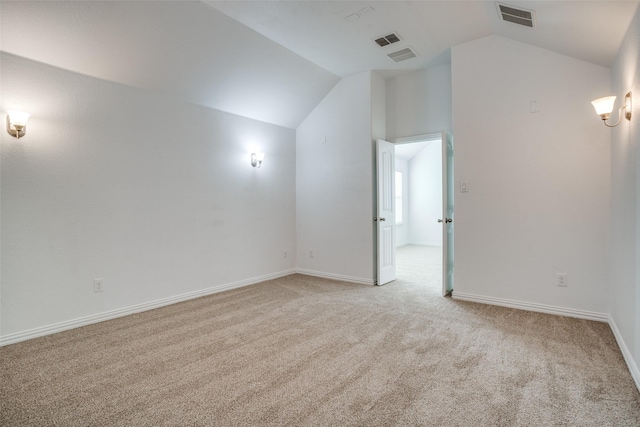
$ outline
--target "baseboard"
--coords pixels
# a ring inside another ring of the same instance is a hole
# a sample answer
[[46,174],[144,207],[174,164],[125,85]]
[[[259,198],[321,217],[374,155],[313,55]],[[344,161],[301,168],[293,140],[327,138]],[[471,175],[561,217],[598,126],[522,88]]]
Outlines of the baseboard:
[[[41,327],[0,337],[0,346],[3,346],[80,327],[137,313],[189,300],[286,276],[297,273],[317,277],[368,285],[374,285],[374,280],[303,269],[292,269],[279,272],[216,286],[201,290],[136,305]],[[531,311],[585,319],[606,322],[610,325],[622,354],[637,388],[640,392],[640,371],[631,354],[612,316],[606,314],[506,299],[488,297],[454,291],[452,295],[453,299],[507,307]]]
[[80,318],[15,333],[0,337],[0,346],[3,346],[84,326],[133,314],[154,309],[173,304],[209,295],[266,281],[297,273],[294,269],[279,272],[225,284],[218,285],[205,289],[126,307]]
[[442,247],[442,244],[437,242],[409,242],[404,246],[425,246],[438,247]]
[[639,392],[640,390],[640,371],[619,330],[613,317],[610,314],[608,317],[608,322],[613,332],[624,359],[630,372],[633,379]]
[[609,315],[607,314],[582,310],[568,308],[527,302],[498,298],[484,296],[458,292],[454,290],[452,294],[453,299],[494,305],[530,311],[591,320],[603,322],[609,322]]
[[638,391],[640,391],[640,371],[613,318],[610,314],[606,314],[547,305],[497,298],[488,297],[477,295],[458,292],[454,291],[452,297],[458,300],[482,303],[507,307],[537,312],[580,318],[608,323],[614,335]]
[[323,272],[311,270],[301,269],[296,269],[295,273],[311,276],[329,279],[342,281],[361,284],[370,285],[374,285],[374,280],[370,279],[355,277]]

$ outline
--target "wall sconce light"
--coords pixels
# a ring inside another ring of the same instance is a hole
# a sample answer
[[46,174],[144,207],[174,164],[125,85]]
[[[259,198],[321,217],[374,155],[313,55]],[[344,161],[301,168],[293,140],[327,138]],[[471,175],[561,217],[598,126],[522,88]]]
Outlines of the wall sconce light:
[[254,167],[260,168],[265,156],[265,153],[261,152],[256,152],[258,153],[252,153],[251,156],[251,165]]
[[12,136],[19,138],[24,136],[26,132],[26,123],[31,114],[19,111],[12,110],[8,112],[6,120],[7,124],[7,132]]
[[605,125],[609,127],[614,127],[620,124],[622,117],[622,110],[626,111],[624,116],[627,120],[631,120],[632,108],[632,96],[630,91],[625,96],[624,103],[619,112],[619,119],[617,123],[612,126],[605,121],[608,120],[613,108],[616,96],[609,96],[597,99],[591,102],[595,109],[597,114],[601,117]]

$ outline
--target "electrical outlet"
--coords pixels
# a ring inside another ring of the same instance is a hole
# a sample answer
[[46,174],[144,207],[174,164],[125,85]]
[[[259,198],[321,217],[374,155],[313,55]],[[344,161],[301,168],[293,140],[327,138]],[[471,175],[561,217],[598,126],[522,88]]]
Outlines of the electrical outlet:
[[558,288],[559,287],[567,287],[568,285],[568,281],[567,274],[563,273],[558,273],[556,276],[556,280]]
[[104,279],[94,279],[93,284],[94,291],[95,293],[104,291]]
[[285,248],[283,251],[283,257],[286,258],[287,258],[288,254],[288,252]]
[[310,258],[314,258],[314,251],[315,250],[311,249],[309,251],[309,256]]
[[530,103],[530,112],[533,113],[538,113],[540,110],[539,102],[536,100],[531,100]]

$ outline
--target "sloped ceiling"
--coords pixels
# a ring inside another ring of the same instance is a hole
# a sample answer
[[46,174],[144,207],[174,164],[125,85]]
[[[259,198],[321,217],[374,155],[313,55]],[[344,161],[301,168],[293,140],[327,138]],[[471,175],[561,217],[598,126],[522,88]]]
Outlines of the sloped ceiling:
[[430,145],[434,141],[427,141],[425,142],[421,142],[406,144],[399,144],[395,145],[395,153],[396,159],[400,159],[402,160],[409,161],[418,154]]
[[155,2],[137,1],[133,2],[91,1],[82,2],[46,1],[1,1],[0,6],[0,50],[83,74],[143,89],[168,93],[186,101],[290,128],[296,128],[338,81],[338,77],[201,2],[187,1]]
[[[451,46],[493,34],[500,35],[605,66],[611,64],[638,5],[638,1],[505,1],[510,4],[535,10],[537,27],[532,30],[499,20],[494,1],[204,1],[2,1],[0,5],[0,49],[9,53],[83,74],[143,89],[167,93],[186,101],[290,128],[296,128],[338,81],[340,77],[367,70],[381,70],[387,76],[419,69],[448,60],[447,53]],[[393,63],[386,55],[394,49],[410,45],[419,56],[400,63]],[[402,38],[400,43],[380,48],[372,40],[390,32],[397,32]]]
[[[451,46],[495,34],[608,67],[613,60],[638,6],[638,1],[521,1],[501,0],[502,3],[534,11],[536,27],[532,29],[501,20],[495,1],[436,1],[432,0],[412,1],[231,1],[205,0],[208,4],[333,73],[343,77],[366,69],[387,70],[387,74],[400,71],[423,68],[438,60]],[[418,57],[395,65],[385,54],[408,46],[417,52]],[[379,48],[374,39],[396,31],[404,39],[399,43]]]

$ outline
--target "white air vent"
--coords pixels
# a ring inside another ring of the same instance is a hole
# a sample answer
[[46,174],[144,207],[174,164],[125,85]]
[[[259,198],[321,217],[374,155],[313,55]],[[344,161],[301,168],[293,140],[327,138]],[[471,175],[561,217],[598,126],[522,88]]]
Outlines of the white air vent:
[[500,16],[502,20],[512,23],[524,26],[531,28],[534,28],[535,24],[535,11],[526,9],[518,8],[508,5],[500,3],[496,3],[497,8]]
[[387,56],[395,62],[399,62],[413,58],[417,57],[417,54],[410,48],[405,48],[395,52],[389,53]]
[[401,39],[399,35],[395,33],[392,33],[385,36],[382,36],[375,39],[375,42],[381,47],[383,47],[400,41]]

